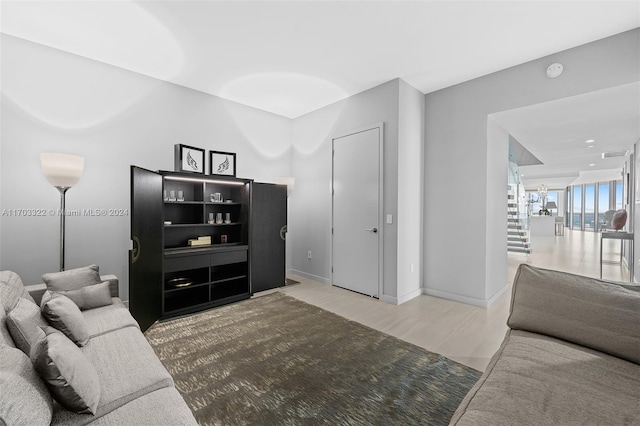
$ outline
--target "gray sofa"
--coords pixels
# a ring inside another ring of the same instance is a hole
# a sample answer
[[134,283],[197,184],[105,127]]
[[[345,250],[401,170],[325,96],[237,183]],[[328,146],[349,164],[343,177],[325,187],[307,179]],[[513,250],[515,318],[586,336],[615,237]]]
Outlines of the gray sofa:
[[19,276],[11,271],[1,271],[0,276],[0,377],[0,425],[35,425],[42,424],[67,425],[89,424],[96,425],[193,425],[197,424],[189,408],[175,388],[171,377],[159,360],[126,307],[118,297],[118,279],[114,276],[101,276],[102,281],[109,281],[113,304],[81,311],[89,336],[88,342],[79,349],[95,368],[99,382],[99,403],[93,414],[81,414],[64,409],[51,395],[32,365],[33,351],[30,359],[16,345],[7,324],[7,317],[16,297],[33,300],[39,307],[46,285],[23,286]]
[[640,425],[640,294],[635,287],[520,264],[513,286],[510,316],[508,322],[509,329],[502,345],[491,361],[482,377],[467,395],[453,416],[450,425]]

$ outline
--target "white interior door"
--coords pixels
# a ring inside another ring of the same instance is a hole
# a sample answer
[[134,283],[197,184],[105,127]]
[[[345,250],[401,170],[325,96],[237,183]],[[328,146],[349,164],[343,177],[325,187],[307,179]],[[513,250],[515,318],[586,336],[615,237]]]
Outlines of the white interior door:
[[333,177],[332,186],[333,190],[332,215],[332,284],[344,288],[375,297],[379,296],[380,280],[380,249],[382,234],[380,226],[381,208],[381,163],[382,126],[356,132],[333,139]]

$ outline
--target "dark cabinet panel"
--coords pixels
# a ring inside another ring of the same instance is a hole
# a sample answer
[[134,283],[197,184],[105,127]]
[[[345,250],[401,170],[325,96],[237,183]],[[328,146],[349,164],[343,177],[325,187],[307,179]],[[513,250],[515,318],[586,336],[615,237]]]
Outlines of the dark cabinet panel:
[[251,281],[252,293],[283,286],[285,282],[285,242],[284,238],[287,222],[287,187],[283,185],[278,185],[254,182],[252,189],[251,214],[251,241],[250,245],[251,257]]
[[156,321],[161,316],[162,280],[162,260],[163,254],[162,231],[162,176],[156,173],[131,165],[131,238],[133,242],[133,248],[129,253],[129,309],[143,331]]

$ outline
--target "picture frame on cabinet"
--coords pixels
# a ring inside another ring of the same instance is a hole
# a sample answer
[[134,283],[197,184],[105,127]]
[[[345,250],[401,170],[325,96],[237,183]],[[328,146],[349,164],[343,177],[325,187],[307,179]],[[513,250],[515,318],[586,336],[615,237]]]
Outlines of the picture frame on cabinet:
[[223,176],[236,177],[236,153],[225,152],[217,151],[210,151],[210,162],[209,160],[210,168],[210,175],[217,176]]
[[201,174],[205,175],[205,149],[195,147],[182,144],[175,144],[174,149],[174,168],[176,172],[183,172]]

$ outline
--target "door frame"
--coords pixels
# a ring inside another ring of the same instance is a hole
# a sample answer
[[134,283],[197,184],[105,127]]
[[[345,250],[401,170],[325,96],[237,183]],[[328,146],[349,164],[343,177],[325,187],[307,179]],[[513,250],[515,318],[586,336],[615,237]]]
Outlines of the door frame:
[[335,135],[331,137],[331,220],[329,232],[330,232],[330,284],[334,286],[333,268],[334,262],[333,251],[334,239],[333,235],[334,223],[334,166],[335,144],[336,140],[349,136],[371,130],[377,129],[379,137],[379,160],[378,183],[379,188],[378,201],[378,226],[379,230],[378,249],[378,293],[377,298],[380,299],[383,293],[384,283],[384,233],[385,235],[384,208],[384,122],[379,122],[373,124],[360,127],[353,130]]

